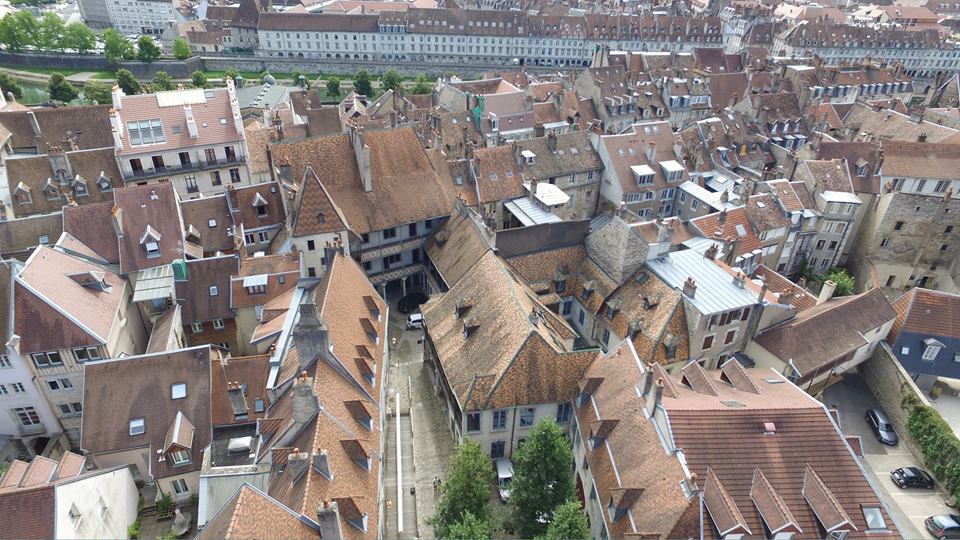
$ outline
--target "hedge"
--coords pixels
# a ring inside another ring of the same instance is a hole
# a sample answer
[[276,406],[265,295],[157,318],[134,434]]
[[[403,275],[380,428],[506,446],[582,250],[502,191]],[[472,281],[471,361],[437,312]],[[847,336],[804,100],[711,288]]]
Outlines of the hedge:
[[936,410],[929,406],[911,402],[912,407],[908,419],[908,429],[910,434],[920,447],[924,457],[924,463],[936,478],[944,483],[949,493],[960,500],[960,442],[950,426]]

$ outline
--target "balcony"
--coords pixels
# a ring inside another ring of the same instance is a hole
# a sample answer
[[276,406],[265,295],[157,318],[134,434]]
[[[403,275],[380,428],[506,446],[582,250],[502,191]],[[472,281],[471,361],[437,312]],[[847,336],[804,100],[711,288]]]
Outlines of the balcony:
[[360,257],[362,263],[382,257],[400,253],[409,250],[418,248],[422,246],[424,241],[424,237],[418,236],[388,243],[383,243],[378,246],[362,247]]
[[18,430],[21,435],[26,436],[40,434],[45,433],[47,428],[42,423],[38,424],[34,424],[26,426],[18,423]]
[[242,156],[238,156],[233,158],[213,160],[201,160],[195,161],[185,164],[167,165],[150,169],[146,169],[131,171],[123,171],[123,180],[128,181],[144,179],[149,179],[173,175],[206,170],[217,169],[234,165],[244,164],[245,160]]

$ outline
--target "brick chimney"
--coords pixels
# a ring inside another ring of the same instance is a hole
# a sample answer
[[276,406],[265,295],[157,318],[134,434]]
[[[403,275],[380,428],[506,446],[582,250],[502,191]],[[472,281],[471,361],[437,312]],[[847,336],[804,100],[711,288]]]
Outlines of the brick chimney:
[[317,511],[317,520],[320,530],[320,537],[325,540],[342,540],[343,537],[340,525],[340,519],[337,502],[323,501]]
[[314,359],[329,347],[329,340],[328,329],[324,321],[319,317],[316,304],[312,302],[306,302],[299,305],[299,317],[292,333],[293,343],[297,347],[301,369],[305,368],[312,363]]
[[697,287],[695,280],[691,277],[688,277],[684,283],[682,289],[683,294],[690,298],[694,298],[696,293]]

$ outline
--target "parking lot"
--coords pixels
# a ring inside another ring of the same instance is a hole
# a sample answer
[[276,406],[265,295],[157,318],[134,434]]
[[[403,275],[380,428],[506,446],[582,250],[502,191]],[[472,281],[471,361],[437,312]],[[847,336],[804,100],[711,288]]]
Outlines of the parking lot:
[[840,414],[841,429],[847,435],[856,435],[861,438],[864,456],[863,462],[869,476],[887,504],[902,535],[908,539],[924,539],[933,537],[925,530],[923,522],[926,517],[937,514],[948,513],[951,509],[944,504],[946,496],[937,489],[932,490],[916,489],[903,490],[894,485],[889,472],[899,467],[914,466],[923,468],[921,463],[902,445],[892,447],[880,444],[864,419],[865,411],[870,408],[879,408],[877,401],[859,376],[849,374],[844,380],[825,390],[823,401],[828,407],[837,409]]

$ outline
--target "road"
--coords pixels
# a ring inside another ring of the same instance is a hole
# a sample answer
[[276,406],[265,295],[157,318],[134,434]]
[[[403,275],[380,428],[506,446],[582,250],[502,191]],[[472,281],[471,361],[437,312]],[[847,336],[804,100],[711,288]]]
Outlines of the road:
[[871,480],[886,503],[902,535],[908,539],[927,539],[932,537],[924,527],[923,520],[931,515],[951,512],[944,502],[946,496],[938,489],[931,490],[913,489],[905,490],[895,486],[889,472],[899,467],[912,466],[923,466],[904,445],[889,447],[878,442],[863,418],[867,409],[880,406],[861,378],[856,375],[847,375],[843,381],[832,386],[825,391],[823,401],[830,408],[836,408],[840,414],[841,429],[847,435],[858,435],[861,439],[864,455],[862,460]]

